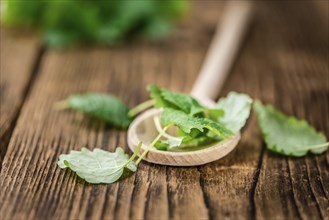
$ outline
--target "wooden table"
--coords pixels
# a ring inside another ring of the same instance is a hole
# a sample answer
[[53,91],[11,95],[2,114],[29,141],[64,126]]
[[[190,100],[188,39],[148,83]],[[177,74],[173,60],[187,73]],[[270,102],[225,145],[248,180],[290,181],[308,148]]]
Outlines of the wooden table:
[[[91,91],[113,93],[132,106],[147,99],[146,84],[153,83],[183,92],[189,92],[198,72],[222,9],[222,1],[204,1],[194,4],[191,17],[181,24],[173,36],[164,43],[131,42],[123,45],[108,47],[82,47],[59,50],[44,47],[36,36],[1,29],[1,115],[0,126],[1,130],[0,219],[160,219],[174,218],[195,219],[329,219],[329,151],[321,155],[311,155],[301,158],[289,158],[272,153],[265,149],[254,114],[250,119],[242,134],[242,139],[236,150],[224,159],[199,167],[179,168],[155,165],[144,162],[140,164],[137,173],[121,182],[109,185],[91,185],[80,179],[73,172],[60,170],[56,164],[59,155],[86,145],[90,148],[97,146],[110,151],[121,145],[128,153],[126,133],[72,111],[53,111],[53,103],[66,97],[70,94]],[[259,8],[255,13],[255,20],[235,65],[219,97],[233,90],[247,93],[275,106],[283,112],[305,119],[329,136],[329,123],[328,22],[328,1],[271,2],[273,1],[257,2]]]

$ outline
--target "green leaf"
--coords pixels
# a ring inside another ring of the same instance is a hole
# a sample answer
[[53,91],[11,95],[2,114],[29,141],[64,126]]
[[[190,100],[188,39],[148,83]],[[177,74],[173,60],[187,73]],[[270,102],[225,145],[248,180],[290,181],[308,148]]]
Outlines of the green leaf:
[[147,89],[150,93],[150,97],[154,100],[154,106],[157,108],[167,107],[171,108],[175,108],[175,105],[174,105],[168,101],[163,98],[162,94],[163,90],[161,88],[154,84],[149,84],[151,85],[148,85]]
[[154,99],[155,103],[155,107],[160,108],[170,108],[183,111],[187,114],[194,115],[198,113],[202,112],[206,109],[203,106],[198,103],[198,101],[189,95],[184,94],[170,91],[163,88],[161,88],[153,84],[152,84],[148,86],[148,90],[150,91],[150,96]]
[[59,156],[58,166],[63,169],[68,168],[77,173],[78,176],[90,183],[112,183],[118,180],[122,175],[125,167],[126,168],[134,172],[138,169],[135,163],[131,161],[136,157],[141,145],[141,143],[136,150],[133,156],[129,159],[128,155],[124,152],[122,148],[118,147],[114,153],[111,153],[98,148],[95,148],[92,152],[86,148],[82,148],[81,151],[71,151],[68,155],[63,154]]
[[166,126],[170,124],[173,124],[177,126],[181,129],[186,133],[190,133],[192,129],[196,129],[202,132],[203,132],[204,127],[201,121],[201,119],[187,115],[187,114],[181,111],[168,108],[167,108],[161,113],[160,118],[160,120],[162,124]]
[[194,115],[198,113],[203,112],[205,108],[198,103],[194,98],[188,95],[183,94],[169,91],[168,90],[164,90],[162,93],[163,98],[168,101],[172,104],[176,106],[176,109],[180,110],[186,113],[187,114]]
[[125,168],[133,172],[137,171],[137,166],[141,160],[145,157],[150,148],[159,140],[160,136],[157,136],[151,144],[143,153],[136,162],[133,162],[140,150],[142,146],[142,142],[139,143],[133,155],[129,158],[125,153],[122,148],[118,147],[114,153],[111,153],[98,148],[97,148],[90,152],[87,148],[82,148],[81,151],[71,151],[68,155],[63,154],[59,156],[58,166],[63,169],[68,168],[77,173],[78,176],[90,183],[112,183],[118,180],[123,176]]
[[183,138],[171,138],[173,139],[169,139],[162,141],[162,143],[167,144],[167,149],[171,150],[170,149],[172,148],[179,147],[182,143]]
[[201,137],[197,137],[192,139],[187,139],[183,141],[183,143],[182,147],[184,148],[189,147],[194,147],[208,145],[218,141],[217,139],[206,136],[199,136]]
[[65,105],[62,107],[68,107],[77,110],[86,114],[97,118],[103,120],[108,123],[122,128],[127,128],[131,122],[133,118],[128,117],[128,113],[129,109],[128,106],[114,96],[102,94],[94,93],[91,93],[83,95],[73,95],[69,97],[66,101],[57,103],[55,107],[59,107],[63,104]]
[[156,129],[163,138],[167,138],[164,140],[159,140],[154,146],[159,150],[163,150],[174,151],[179,150],[176,148],[181,148],[195,150],[199,147],[200,149],[207,144],[209,144],[215,142],[219,140],[216,134],[215,135],[214,133],[215,137],[209,137],[208,134],[211,131],[206,131],[202,132],[196,129],[191,129],[190,133],[185,133],[182,129],[178,129],[177,133],[178,137],[170,135],[171,134],[166,133],[162,127],[160,122],[159,117],[154,117],[154,121]]
[[81,42],[91,42],[113,44],[142,34],[151,39],[161,39],[167,36],[173,25],[178,19],[186,13],[189,3],[185,0],[168,0],[164,1],[152,0],[134,1],[130,0],[118,1],[105,0],[97,1],[68,0],[62,1],[20,0],[6,0],[1,2],[1,7],[7,10],[1,10],[1,23],[8,25],[22,27],[32,27],[42,33],[45,42],[52,46],[66,46]]
[[225,127],[234,132],[237,132],[241,130],[241,129],[245,124],[250,114],[252,100],[249,96],[245,94],[241,94],[234,92],[230,92],[226,98],[221,98],[218,102],[216,106],[216,108],[220,109],[224,111],[224,116],[219,118],[218,121],[225,125]]
[[217,120],[216,121],[220,118],[224,116],[225,112],[224,114],[224,110],[220,109],[206,109],[205,112],[207,116],[208,117],[213,120]]
[[160,119],[161,123],[165,125],[166,126],[172,124],[173,124],[179,127],[183,132],[187,133],[191,133],[192,129],[196,129],[202,132],[203,132],[205,128],[210,130],[216,134],[220,138],[224,139],[232,135],[232,132],[224,127],[222,124],[218,123],[206,118],[200,118],[191,116],[181,111],[167,108],[166,107],[162,113],[161,112]]
[[233,132],[225,127],[222,123],[218,122],[216,122],[207,118],[203,118],[202,121],[203,126],[215,134],[219,137],[223,139],[227,138],[233,135]]
[[154,117],[154,120],[155,126],[158,132],[162,137],[167,138],[166,140],[160,140],[156,142],[154,146],[158,149],[165,150],[167,150],[171,148],[178,147],[180,146],[184,138],[185,137],[175,137],[167,133],[166,132],[161,126],[161,124],[159,118],[160,117]]
[[166,151],[168,146],[170,146],[166,143],[164,143],[160,140],[158,140],[154,145],[154,146],[157,150],[161,150]]
[[277,153],[289,156],[303,156],[310,152],[315,154],[319,154],[324,152],[328,149],[329,143],[326,138],[322,133],[318,132],[305,121],[303,120],[298,120],[293,117],[289,117],[280,112],[276,110],[270,105],[264,106],[261,102],[257,100],[254,104],[254,109],[256,112],[258,120],[262,133],[264,139],[266,143],[268,149]]
[[172,150],[174,148],[180,147],[182,143],[183,138],[169,138],[165,140],[160,140],[153,146],[159,150]]

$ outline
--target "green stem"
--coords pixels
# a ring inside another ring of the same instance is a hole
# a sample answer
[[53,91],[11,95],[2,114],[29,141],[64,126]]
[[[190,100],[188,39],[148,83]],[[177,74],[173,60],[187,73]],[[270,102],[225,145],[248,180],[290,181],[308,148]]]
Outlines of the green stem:
[[65,100],[61,101],[54,103],[53,108],[56,110],[62,110],[70,108],[69,100]]
[[141,148],[142,144],[142,142],[139,142],[139,143],[133,154],[127,162],[123,165],[124,167],[128,165],[131,161],[133,161],[139,152]]
[[134,117],[135,116],[146,109],[153,106],[155,103],[156,102],[152,99],[148,100],[140,104],[133,108],[128,112],[128,116],[130,117]]
[[[162,127],[161,128],[161,124],[158,116],[155,116],[154,119],[154,123],[156,128],[158,132],[158,133],[162,134],[162,136],[168,139],[179,139],[181,138],[177,137],[171,135],[164,131]],[[169,124],[172,125],[174,124]]]
[[[137,166],[146,155],[149,151],[162,136],[162,134],[160,133],[145,150],[143,153],[136,162],[136,164]],[[164,127],[163,130],[164,131],[165,131],[171,126],[169,125],[168,125]]]

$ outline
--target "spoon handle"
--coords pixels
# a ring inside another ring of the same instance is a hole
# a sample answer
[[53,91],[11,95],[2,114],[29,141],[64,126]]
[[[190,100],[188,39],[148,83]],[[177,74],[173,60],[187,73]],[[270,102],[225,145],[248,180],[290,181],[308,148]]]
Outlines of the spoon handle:
[[251,17],[253,7],[250,1],[228,2],[223,17],[217,26],[215,35],[212,41],[201,70],[192,88],[191,95],[201,100],[204,99],[213,100],[217,97],[229,72],[239,48]]

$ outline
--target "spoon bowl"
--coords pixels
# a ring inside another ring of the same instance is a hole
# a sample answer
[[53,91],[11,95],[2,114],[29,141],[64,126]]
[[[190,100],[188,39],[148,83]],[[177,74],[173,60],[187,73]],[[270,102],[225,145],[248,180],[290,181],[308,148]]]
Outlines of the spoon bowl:
[[[204,62],[197,79],[194,84],[191,93],[203,105],[212,108],[215,104],[213,101],[217,96],[232,65],[235,57],[237,53],[251,16],[253,5],[250,1],[237,1],[228,2],[221,22],[217,25],[217,30],[214,36]],[[231,152],[237,145],[241,136],[239,132],[229,138],[219,142],[214,143],[209,146],[203,146],[193,150],[178,152],[156,150],[153,146],[150,150],[148,147],[158,134],[153,120],[155,116],[160,116],[161,110],[157,109],[151,109],[146,111],[134,119],[128,130],[128,144],[131,150],[135,151],[140,141],[143,143],[139,155],[145,152],[145,156],[143,159],[149,162],[158,164],[176,166],[193,166],[205,164],[219,159]],[[149,150],[147,154],[146,150]]]
[[[240,133],[238,133],[223,141],[217,142],[210,145],[205,148],[199,150],[183,152],[177,152],[157,150],[156,148],[152,147],[147,154],[143,159],[149,162],[157,164],[175,166],[193,166],[205,164],[219,159],[225,156],[231,152],[237,145],[240,139]],[[139,153],[139,156],[144,152],[158,134],[154,124],[153,118],[160,115],[161,111],[160,109],[151,109],[146,111],[140,115],[133,121],[128,130],[128,144],[130,149],[134,152],[136,149],[139,142],[142,140],[143,144]]]

